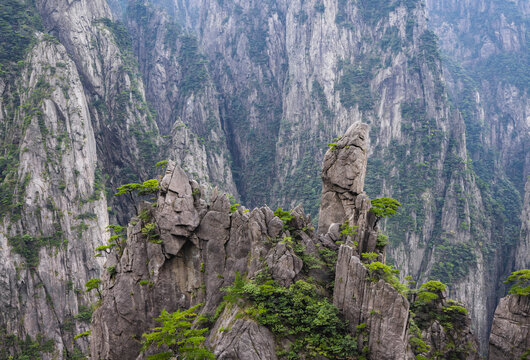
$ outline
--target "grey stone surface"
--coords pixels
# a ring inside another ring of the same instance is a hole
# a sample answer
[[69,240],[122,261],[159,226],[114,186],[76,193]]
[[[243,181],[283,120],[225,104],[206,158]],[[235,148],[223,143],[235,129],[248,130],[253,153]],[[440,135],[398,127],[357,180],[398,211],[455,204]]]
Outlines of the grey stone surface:
[[512,295],[501,299],[496,309],[489,340],[489,360],[517,359],[521,359],[523,354],[530,352],[530,296]]

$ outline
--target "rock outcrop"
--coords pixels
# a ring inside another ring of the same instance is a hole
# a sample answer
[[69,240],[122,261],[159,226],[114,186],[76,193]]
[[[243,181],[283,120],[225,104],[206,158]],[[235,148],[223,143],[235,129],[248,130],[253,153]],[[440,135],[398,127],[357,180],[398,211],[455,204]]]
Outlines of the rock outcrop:
[[[101,307],[95,312],[92,331],[91,354],[94,359],[134,358],[139,354],[141,334],[154,325],[153,319],[164,309],[170,312],[202,303],[201,314],[214,314],[223,296],[223,288],[233,283],[236,272],[252,278],[267,265],[270,271],[272,278],[284,286],[292,284],[302,269],[302,261],[291,248],[278,240],[284,231],[282,222],[267,206],[250,212],[242,207],[233,212],[227,195],[214,191],[208,204],[202,197],[200,187],[170,161],[166,174],[160,184],[161,192],[155,207],[146,203],[139,209],[143,216],[132,220],[129,226],[127,244],[120,258],[114,254],[107,260],[106,267],[115,269],[115,274],[106,276]],[[227,308],[220,316],[212,332],[209,344],[219,358],[234,358],[259,359],[270,352],[274,353],[274,338],[270,331],[253,321],[234,318],[238,310]],[[311,220],[293,210],[293,231],[310,231]],[[225,327],[225,322],[242,332],[219,332],[214,329]],[[145,230],[147,224],[156,224],[156,233],[147,236]],[[305,237],[312,241],[309,232]]]
[[489,360],[514,359],[524,359],[530,357],[530,296],[524,295],[511,295],[501,299],[496,309],[489,340]]
[[[103,193],[101,170],[98,166],[97,146],[90,117],[90,111],[79,72],[64,46],[48,34],[36,34],[34,45],[28,52],[19,70],[20,76],[3,89],[0,113],[3,135],[0,143],[8,152],[1,152],[2,172],[1,185],[2,203],[0,213],[0,357],[20,354],[21,343],[29,339],[53,342],[42,359],[61,358],[88,351],[86,338],[74,341],[74,336],[87,330],[89,320],[86,316],[94,299],[83,291],[84,285],[90,278],[98,277],[103,264],[102,260],[93,257],[95,247],[105,243],[105,228],[108,224],[107,202]],[[78,316],[83,311],[86,317]]]
[[[94,313],[90,346],[92,359],[144,358],[139,354],[141,334],[155,326],[154,319],[164,309],[171,312],[202,303],[200,313],[213,321],[206,343],[219,359],[270,359],[283,358],[276,350],[289,346],[294,339],[290,337],[280,338],[270,329],[264,326],[249,312],[248,303],[223,301],[224,289],[233,285],[238,273],[248,279],[267,276],[281,287],[287,288],[301,280],[316,282],[320,293],[330,298],[346,319],[351,338],[356,340],[359,353],[368,354],[370,359],[413,359],[415,355],[409,342],[409,301],[397,286],[398,280],[368,270],[369,260],[361,261],[360,252],[377,252],[379,260],[384,261],[384,246],[376,246],[376,219],[370,211],[370,201],[363,193],[362,180],[365,174],[367,125],[353,124],[335,148],[329,150],[323,168],[326,193],[336,195],[337,203],[323,206],[327,209],[340,205],[342,216],[330,217],[326,210],[323,225],[333,221],[325,234],[315,234],[310,220],[299,206],[285,214],[275,213],[267,207],[250,210],[231,204],[226,195],[215,190],[208,202],[203,198],[200,186],[171,161],[160,183],[160,192],[156,203],[142,203],[138,217],[132,219],[127,230],[128,236],[122,251],[114,251],[106,262],[107,272],[104,276],[101,305]],[[353,166],[356,172],[345,176],[347,183],[340,182],[344,169]],[[437,342],[434,328],[425,332],[424,337]],[[329,284],[333,279],[333,268],[335,272],[333,295],[329,294]],[[323,264],[334,255],[338,256],[328,267]],[[338,241],[346,241],[339,248]]]
[[414,358],[408,343],[408,337],[409,303],[406,298],[390,285],[382,279],[373,281],[368,271],[350,245],[341,245],[338,255],[335,282],[335,288],[333,296],[334,304],[343,311],[345,317],[354,325],[365,324],[369,334],[368,343],[371,359],[407,359]]

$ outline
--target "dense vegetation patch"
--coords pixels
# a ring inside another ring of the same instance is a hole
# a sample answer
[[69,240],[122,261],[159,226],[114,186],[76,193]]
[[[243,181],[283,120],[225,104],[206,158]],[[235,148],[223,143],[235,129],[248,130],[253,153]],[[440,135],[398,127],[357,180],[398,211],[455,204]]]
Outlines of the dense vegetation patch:
[[451,244],[446,242],[446,243],[436,246],[436,257],[437,261],[434,265],[430,275],[430,277],[451,284],[463,278],[468,274],[470,269],[476,266],[477,262],[474,250],[469,244],[465,243]]
[[24,338],[20,338],[16,335],[7,333],[4,328],[0,328],[0,359],[19,360],[38,360],[42,359],[43,352],[47,354],[52,353],[55,349],[54,341],[46,339],[39,333],[34,339],[28,335]]
[[22,256],[26,261],[27,268],[33,269],[37,267],[39,263],[39,252],[42,247],[58,247],[66,243],[65,241],[62,230],[60,230],[60,224],[55,224],[56,232],[50,236],[42,236],[34,237],[28,234],[19,235],[8,238],[8,242],[12,248],[12,251]]
[[242,300],[247,301],[241,316],[249,316],[255,319],[259,324],[267,327],[280,339],[292,339],[292,343],[286,348],[278,349],[278,356],[284,356],[288,359],[317,358],[322,355],[330,359],[347,359],[360,354],[356,339],[349,335],[346,322],[341,317],[338,310],[321,292],[314,284],[301,279],[287,288],[280,285],[266,276],[253,280],[246,280],[238,273],[233,285],[226,289],[227,293],[225,300],[230,304]]
[[523,295],[527,296],[530,295],[530,269],[522,269],[524,270],[519,270],[512,273],[507,279],[504,283],[512,284],[511,289],[510,287],[509,293],[513,295]]
[[143,339],[142,344],[142,353],[154,347],[158,348],[162,346],[169,351],[160,352],[147,357],[148,360],[162,360],[178,358],[193,360],[202,360],[215,359],[214,354],[209,351],[204,345],[205,338],[204,335],[208,330],[208,328],[198,329],[192,327],[197,315],[194,311],[202,305],[200,304],[183,311],[178,310],[172,313],[163,310],[159,317],[154,320],[160,322],[162,326],[151,329],[142,335]]
[[27,49],[33,40],[35,29],[41,30],[42,26],[40,18],[31,1],[29,0],[2,0],[0,4],[0,75],[1,75],[7,63],[14,63],[23,59]]
[[335,91],[340,91],[340,98],[341,102],[345,107],[350,108],[358,105],[360,111],[372,110],[374,103],[370,88],[370,82],[373,76],[371,69],[367,64],[353,64],[349,62],[339,62],[339,70],[342,70],[342,75],[339,82],[335,85]]
[[446,337],[446,346],[442,349],[437,349],[431,354],[433,358],[456,359],[467,358],[471,352],[477,352],[472,343],[463,343],[460,330],[469,326],[468,310],[460,304],[450,299],[446,300],[444,292],[446,289],[446,285],[439,281],[429,281],[421,285],[419,290],[410,292],[409,300],[411,300],[410,311],[411,316],[410,325],[410,331],[412,336],[409,341],[412,349],[419,359],[428,359],[422,355],[427,355],[431,347],[424,342],[422,338],[421,331],[430,327],[432,323],[436,321],[443,327]]

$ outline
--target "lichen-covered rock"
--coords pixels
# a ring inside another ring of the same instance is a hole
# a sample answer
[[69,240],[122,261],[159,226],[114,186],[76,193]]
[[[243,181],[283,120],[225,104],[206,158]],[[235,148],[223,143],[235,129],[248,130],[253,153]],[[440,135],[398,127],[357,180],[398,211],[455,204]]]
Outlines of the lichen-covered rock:
[[511,295],[501,299],[496,309],[492,325],[489,341],[489,360],[514,359],[523,359],[523,354],[526,354],[526,358],[530,356],[530,296],[524,295]]

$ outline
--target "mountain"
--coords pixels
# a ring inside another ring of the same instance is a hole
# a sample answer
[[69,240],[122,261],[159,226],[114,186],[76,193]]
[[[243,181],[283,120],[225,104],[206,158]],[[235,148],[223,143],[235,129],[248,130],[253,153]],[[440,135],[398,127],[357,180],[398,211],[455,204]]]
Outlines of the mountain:
[[[155,163],[169,158],[200,184],[204,200],[209,200],[214,186],[249,207],[262,206],[293,208],[301,203],[315,225],[322,222],[320,171],[325,152],[338,146],[342,134],[355,122],[362,121],[370,126],[365,191],[371,197],[391,196],[403,204],[395,217],[381,220],[378,227],[389,236],[388,261],[419,284],[438,279],[448,284],[449,295],[467,306],[483,354],[487,351],[489,332],[497,303],[506,292],[503,280],[515,269],[529,268],[530,220],[528,101],[528,5],[523,1],[441,1],[393,0],[218,1],[62,0],[4,0],[0,6],[0,67],[0,202],[2,263],[0,267],[0,342],[6,350],[0,356],[19,353],[32,344],[46,356],[73,358],[89,351],[86,337],[72,338],[88,329],[94,295],[83,291],[86,281],[106,275],[101,258],[93,257],[95,247],[107,245],[109,223],[125,226],[136,213],[134,200],[113,195],[121,184],[141,183],[156,175]],[[319,235],[329,230],[320,225]]]

